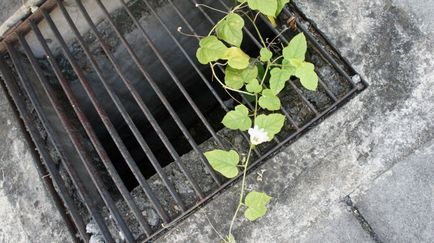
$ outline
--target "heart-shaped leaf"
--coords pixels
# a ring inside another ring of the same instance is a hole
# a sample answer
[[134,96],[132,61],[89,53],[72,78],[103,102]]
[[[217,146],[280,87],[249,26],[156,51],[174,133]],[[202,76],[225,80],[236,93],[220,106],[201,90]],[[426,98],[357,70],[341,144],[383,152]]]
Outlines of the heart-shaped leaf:
[[276,16],[278,16],[281,12],[285,6],[287,4],[291,1],[289,0],[277,0],[277,7]]
[[245,216],[248,220],[253,221],[265,215],[267,211],[267,206],[271,199],[272,198],[265,193],[261,192],[251,191],[245,198],[244,202],[247,207],[247,208],[244,213]]
[[281,103],[279,98],[274,94],[272,90],[268,89],[266,89],[262,91],[262,96],[260,97],[258,102],[261,107],[268,110],[272,111],[279,110],[281,107]]
[[284,89],[285,85],[285,84],[289,79],[291,75],[291,74],[287,69],[273,68],[270,72],[270,81],[269,79],[270,84],[270,88],[273,92],[275,96],[276,95],[278,94]]
[[260,53],[260,59],[262,62],[266,62],[270,61],[271,57],[272,59],[273,53],[267,48],[261,48]]
[[252,79],[246,86],[246,90],[249,92],[254,93],[256,94],[261,92],[262,91],[262,87],[257,79]]
[[209,62],[216,61],[223,58],[228,48],[215,36],[209,36],[200,40],[200,44],[199,42],[200,47],[197,51],[196,56],[198,60],[201,64],[208,64]]
[[243,33],[242,28],[244,27],[245,23],[242,17],[235,13],[230,13],[221,21],[217,24],[216,29],[217,37],[225,41],[230,44],[235,46],[240,47],[241,44],[243,39]]
[[315,68],[313,64],[308,62],[303,62],[297,69],[295,73],[295,76],[299,78],[301,83],[305,88],[309,90],[314,91],[317,89],[318,85],[318,77],[314,69]]
[[277,9],[278,5],[277,0],[247,0],[249,7],[253,10],[257,10],[267,16],[272,16],[274,17],[277,11]]
[[228,60],[228,65],[233,68],[236,69],[244,69],[248,67],[249,63],[250,57],[239,48],[237,47],[230,47],[225,51],[223,60],[224,59]]
[[252,65],[254,66],[249,66],[248,68],[240,70],[241,69],[235,69],[229,66],[226,68],[225,73],[225,84],[229,87],[233,88],[234,89],[239,89],[243,87],[244,83],[246,83],[250,82],[250,80],[256,79],[258,75],[258,69],[256,65]]
[[264,129],[267,133],[269,137],[269,142],[273,139],[276,134],[280,132],[284,124],[285,120],[285,116],[281,114],[273,113],[275,114],[263,115],[263,114],[256,117],[255,122],[255,126],[257,126],[260,128]]
[[227,128],[235,130],[239,129],[239,130],[243,131],[247,131],[252,125],[252,121],[249,116],[249,110],[243,105],[239,105],[235,107],[235,110],[231,111],[228,112],[223,119],[222,122]]
[[238,168],[237,166],[240,160],[239,156],[237,152],[233,150],[228,151],[220,150],[212,150],[214,151],[209,151],[204,153],[205,157],[206,157],[213,169],[220,173],[227,178],[233,178],[237,176],[239,172]]
[[305,59],[305,55],[307,51],[307,42],[304,33],[300,33],[293,38],[288,45],[288,46],[283,49],[283,55],[285,59],[289,60],[294,59],[298,59],[302,61],[306,60]]

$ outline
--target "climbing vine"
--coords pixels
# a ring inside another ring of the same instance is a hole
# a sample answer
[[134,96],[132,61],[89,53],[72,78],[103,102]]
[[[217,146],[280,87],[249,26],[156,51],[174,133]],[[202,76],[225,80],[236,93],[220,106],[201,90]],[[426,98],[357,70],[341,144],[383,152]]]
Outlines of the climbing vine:
[[[288,80],[293,76],[298,78],[304,88],[314,91],[318,84],[318,78],[313,64],[305,61],[307,42],[303,33],[296,35],[287,46],[282,46],[281,54],[272,50],[273,41],[267,43],[255,22],[260,14],[265,15],[274,26],[275,20],[289,0],[238,0],[236,5],[212,28],[207,36],[201,37],[196,55],[198,61],[202,64],[210,66],[215,80],[225,89],[229,92],[236,92],[252,101],[253,108],[249,109],[245,104],[239,102],[234,98],[239,104],[225,115],[222,121],[225,127],[234,130],[247,131],[250,137],[248,154],[245,158],[241,158],[240,154],[233,149],[228,151],[222,150],[213,150],[204,153],[212,168],[227,178],[234,178],[242,172],[242,180],[239,201],[230,224],[228,233],[223,237],[223,242],[232,243],[236,241],[232,233],[234,223],[239,214],[241,209],[244,209],[244,215],[248,220],[253,221],[265,215],[267,211],[267,206],[271,199],[266,193],[255,191],[246,192],[246,175],[252,155],[252,151],[257,145],[271,141],[283,128],[285,120],[285,116],[279,112],[281,108],[281,101],[278,95],[282,92]],[[250,57],[241,47],[243,40],[243,30],[246,24],[245,19],[251,22],[258,36],[262,46],[259,57]],[[224,73],[223,81],[217,74],[216,68],[220,68]],[[253,12],[254,16],[249,15],[248,11]]]

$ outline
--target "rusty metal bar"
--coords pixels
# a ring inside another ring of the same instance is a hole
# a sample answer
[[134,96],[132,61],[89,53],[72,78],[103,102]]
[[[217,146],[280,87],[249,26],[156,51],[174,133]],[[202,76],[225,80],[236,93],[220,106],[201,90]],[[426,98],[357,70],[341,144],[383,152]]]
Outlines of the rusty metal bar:
[[82,125],[90,139],[94,147],[108,171],[118,189],[135,216],[141,226],[148,235],[152,232],[148,224],[132,198],[128,190],[117,172],[107,153],[103,147],[89,121],[82,111],[79,104],[68,83],[61,71],[57,63],[53,58],[53,55],[39,29],[32,21],[30,25],[38,40],[44,50],[46,56],[55,74],[75,112]]
[[[201,160],[210,172],[210,173],[214,180],[218,185],[222,185],[217,175],[211,167],[200,149],[194,140],[192,136],[168,101],[164,94],[163,94],[150,75],[145,69],[127,41],[113,24],[111,20],[108,22],[110,22],[114,30],[136,65],[139,69],[142,74],[146,79],[159,98],[182,132],[192,147],[199,155]],[[112,62],[116,68],[113,56],[112,56],[95,25],[80,0],[76,0],[77,5],[89,25],[103,48],[104,51]],[[128,88],[133,95],[133,96],[138,103],[143,103],[143,101],[136,90],[131,84],[127,83],[128,84]]]
[[[82,240],[87,241],[89,240],[89,236],[86,231],[84,223],[72,199],[69,194],[53,160],[44,146],[43,148],[44,141],[40,134],[34,126],[21,94],[18,89],[16,80],[8,66],[0,59],[0,70],[4,83],[0,81],[1,85],[4,90],[6,95],[9,93],[8,99],[11,99],[11,105],[14,104],[17,110],[20,120],[22,120],[22,126],[26,128],[32,141],[28,141],[34,145],[40,156],[34,155],[35,162],[43,175],[48,173],[49,176],[43,178],[46,184],[48,189],[61,213],[62,216],[66,222],[69,230],[74,241],[78,240],[75,230],[77,230]],[[37,153],[33,149],[31,153]],[[69,214],[71,219],[70,220],[67,214]],[[57,187],[58,193],[54,187]],[[71,225],[73,222],[74,226]]]
[[[178,8],[173,2],[172,0],[169,0],[169,2],[177,14],[190,31],[195,35],[197,40],[201,40],[197,37],[199,36],[195,30],[191,25],[185,18]],[[207,85],[224,110],[226,112],[230,111],[229,110],[228,108],[221,99],[221,97],[216,93],[214,88],[210,85],[208,80],[206,78],[202,78]],[[249,141],[249,137],[243,132],[241,132],[241,134],[246,141]],[[260,156],[259,150],[255,149],[254,150],[255,154],[259,156]],[[191,64],[195,67],[198,66],[195,64]],[[206,17],[210,17],[207,14]],[[199,8],[199,9],[203,11],[203,10]],[[173,36],[171,33],[169,34]],[[221,68],[220,65],[219,68]]]
[[79,178],[76,172],[72,166],[72,162],[65,154],[63,150],[59,145],[58,140],[61,140],[57,136],[53,129],[49,124],[48,120],[36,95],[33,86],[28,78],[25,74],[24,68],[21,61],[12,46],[6,42],[6,47],[8,51],[19,76],[21,85],[24,88],[38,115],[39,119],[41,119],[43,125],[52,143],[56,150],[60,155],[67,171],[71,178],[74,184],[78,190],[82,199],[98,226],[106,241],[109,242],[114,242],[108,229],[106,223],[103,218],[99,212],[96,208],[95,199],[94,197],[90,196],[87,190]]
[[133,242],[134,238],[128,227],[117,208],[113,199],[108,191],[105,187],[101,178],[92,163],[92,158],[90,157],[80,139],[74,131],[73,126],[69,119],[61,107],[61,102],[56,98],[54,90],[49,85],[31,50],[29,45],[19,31],[17,34],[19,42],[25,53],[50,102],[66,131],[80,157],[80,158],[83,163],[93,182],[118,226],[128,242]]
[[[96,110],[110,134],[114,140],[119,149],[126,161],[131,170],[140,184],[144,190],[149,199],[161,217],[165,222],[170,220],[168,216],[154,195],[148,183],[144,177],[140,172],[140,170],[123,142],[122,141],[114,126],[110,120],[108,115],[100,103],[97,99],[95,94],[88,82],[83,72],[74,59],[72,55],[68,49],[67,45],[64,40],[51,18],[45,11],[43,11],[44,17],[48,23],[55,36],[57,40],[60,44],[65,55],[69,61],[87,94]],[[149,156],[153,155],[147,154]]]
[[[171,77],[173,81],[179,89],[199,118],[217,143],[221,148],[225,147],[218,136],[199,108],[193,100],[178,78],[168,64],[164,59],[151,39],[143,27],[132,13],[126,4],[124,0],[119,0],[124,8],[125,9],[137,28],[139,28],[146,42],[149,46],[155,55]],[[143,1],[152,13],[154,17],[156,17],[160,24],[162,24],[163,28],[168,27],[163,24],[160,18],[152,7],[147,1]],[[113,22],[112,22],[111,17],[107,10],[100,0],[97,0],[97,2],[103,10],[104,13],[107,19],[113,24],[114,28],[116,28]],[[178,45],[178,47],[181,51],[183,50],[182,46]],[[179,42],[176,43],[179,44]]]
[[[119,112],[120,112],[127,124],[133,132],[136,138],[138,138],[139,142],[144,142],[144,139],[120,100],[118,96],[110,86],[103,74],[102,70],[91,53],[85,42],[64,6],[60,1],[59,3],[59,7],[69,26],[72,29],[75,36],[79,42],[97,74],[105,89],[109,95],[112,99]],[[148,120],[151,124],[160,138],[163,142],[168,150],[171,154],[178,166],[194,189],[199,198],[203,198],[204,197],[203,193],[200,188],[187,170],[182,163],[179,155],[163,131],[147,106],[143,103],[143,111]],[[122,79],[127,80],[123,75],[122,74]]]
[[[6,42],[13,43],[18,40],[15,34],[15,31],[19,31],[24,34],[28,33],[31,29],[27,21],[22,21],[16,25],[8,30],[7,32],[3,34],[3,38],[1,39],[0,48],[0,54],[6,53],[7,51],[5,44]],[[38,8],[43,8],[49,11],[53,10],[56,6],[55,1],[53,0],[47,0]],[[40,22],[43,18],[41,11],[37,10],[37,11],[29,16],[28,19],[31,19],[36,22]]]

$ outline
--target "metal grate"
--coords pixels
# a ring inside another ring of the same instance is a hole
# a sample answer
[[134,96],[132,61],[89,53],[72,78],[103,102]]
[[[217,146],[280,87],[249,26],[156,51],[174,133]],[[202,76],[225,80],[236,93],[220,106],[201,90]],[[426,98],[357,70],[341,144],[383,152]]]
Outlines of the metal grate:
[[[107,34],[101,31],[80,0],[74,1],[84,21],[90,28],[92,38],[85,37],[79,30],[62,0],[47,0],[38,10],[9,33],[1,43],[0,70],[6,87],[39,153],[58,194],[66,208],[68,227],[73,235],[78,234],[77,241],[89,241],[89,235],[86,231],[86,224],[93,220],[107,243],[121,237],[114,230],[118,231],[127,242],[144,241],[153,239],[235,181],[225,181],[211,169],[206,159],[202,154],[204,147],[198,144],[209,138],[213,147],[228,148],[227,136],[239,136],[227,131],[219,131],[219,116],[213,117],[214,113],[220,114],[231,109],[232,104],[228,103],[228,95],[213,84],[209,71],[198,65],[191,51],[195,47],[188,46],[174,25],[170,24],[150,2],[139,0],[154,19],[173,46],[179,51],[175,57],[196,74],[194,83],[201,83],[208,94],[209,103],[216,104],[210,108],[197,101],[158,44],[154,40],[157,33],[148,31],[139,18],[131,3],[119,0],[133,27],[140,33],[143,43],[151,52],[162,73],[166,75],[178,98],[174,99],[167,93],[138,52],[137,47],[132,45],[101,0],[95,0],[112,34],[128,55],[120,60],[107,39]],[[271,40],[277,35],[283,44],[298,31],[304,32],[309,41],[309,60],[316,64],[320,78],[319,92],[309,92],[302,89],[298,80],[290,80],[282,111],[287,118],[285,129],[268,147],[257,147],[255,160],[250,167],[255,167],[282,147],[295,139],[367,86],[324,36],[302,16],[294,5],[286,7],[280,18],[282,24],[295,17],[298,30],[294,31],[284,25],[279,28],[272,28],[266,19],[260,19],[262,28]],[[167,5],[175,15],[176,23],[192,33],[198,35],[197,25],[213,25],[219,17],[201,8],[194,8],[195,0],[168,0]],[[75,43],[81,47],[82,56],[89,65],[84,67],[82,62],[72,50],[50,15],[54,8],[59,10],[75,38]],[[154,104],[143,97],[143,91],[132,81],[122,62],[129,62],[133,71],[139,74],[164,111],[161,115],[153,109]],[[206,189],[182,158],[187,146],[194,153],[196,162],[210,179],[212,186]],[[145,214],[132,192],[134,186],[125,181],[132,177],[148,204],[159,220],[159,225],[150,223],[150,214]],[[168,166],[175,166],[193,192],[187,199],[180,191],[173,176],[168,174]],[[59,55],[52,47],[37,25],[42,21],[46,23],[60,49]],[[251,52],[256,54],[260,45],[255,35],[246,27],[244,31]],[[26,37],[32,33],[42,49],[44,58],[37,58]],[[177,102],[190,108],[195,117],[194,121],[188,121],[178,109]],[[186,5],[198,13],[200,23],[190,20],[180,6]],[[228,9],[232,1],[217,0],[212,3],[218,8]],[[116,81],[127,89],[122,93],[110,80],[110,75],[116,75]],[[151,181],[152,177],[159,182],[164,193],[160,193]],[[170,121],[169,129],[162,125],[160,117]],[[139,124],[137,116],[146,122],[148,131]],[[131,109],[127,101],[134,104],[137,115],[131,113]],[[82,88],[76,89],[71,80],[76,79]],[[130,171],[125,176],[119,171],[122,166]],[[248,97],[236,97],[249,106]],[[133,152],[129,141],[139,148],[139,152]],[[103,91],[108,99],[103,99],[96,87]],[[193,135],[194,128],[205,136]],[[99,55],[91,46],[97,43]],[[240,138],[248,140],[247,134],[241,133]],[[123,131],[128,131],[129,137],[128,143]],[[118,113],[114,122],[112,110]],[[171,130],[176,130],[176,136],[171,135]],[[167,195],[163,201],[160,194]],[[140,166],[147,165],[145,170]]]

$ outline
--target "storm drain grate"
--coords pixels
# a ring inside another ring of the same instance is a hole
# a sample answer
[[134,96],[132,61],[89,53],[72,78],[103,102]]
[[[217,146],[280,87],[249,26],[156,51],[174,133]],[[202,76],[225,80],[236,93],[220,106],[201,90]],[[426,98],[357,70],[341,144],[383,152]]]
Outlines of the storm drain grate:
[[[135,0],[127,3],[123,0],[119,0],[120,9],[110,13],[101,0],[92,1],[105,18],[100,22],[93,20],[85,1],[72,1],[48,0],[34,13],[8,34],[1,44],[0,70],[6,87],[39,153],[51,179],[64,207],[64,215],[71,232],[80,236],[77,240],[89,241],[89,232],[101,235],[107,243],[124,238],[127,242],[144,241],[154,238],[231,184],[213,171],[202,153],[210,148],[225,148],[234,145],[242,152],[247,150],[247,134],[224,130],[219,123],[224,113],[233,107],[227,94],[212,82],[209,70],[197,63],[193,55],[198,40],[180,35],[177,31],[179,25],[184,31],[199,34],[216,22],[220,16],[205,9],[195,8],[196,0],[160,1]],[[260,19],[260,25],[270,40],[276,37],[284,44],[299,31],[304,32],[309,42],[308,60],[315,64],[320,78],[320,88],[316,93],[303,90],[298,80],[290,80],[282,99],[286,122],[284,130],[270,145],[257,147],[253,168],[300,135],[367,86],[329,42],[294,6],[290,4],[280,16],[281,27],[273,28],[266,19]],[[255,34],[246,27],[244,31],[252,55],[257,55],[260,45]],[[224,10],[231,6],[231,1],[202,1]],[[83,21],[90,29],[87,33],[81,33],[77,21]],[[53,20],[55,10],[63,17],[64,26]],[[295,21],[298,31],[292,30],[287,23]],[[44,35],[42,27],[49,31],[51,39]],[[249,105],[247,97],[236,97]],[[71,5],[80,11],[71,14]],[[72,40],[67,40],[67,35],[73,35]]]

